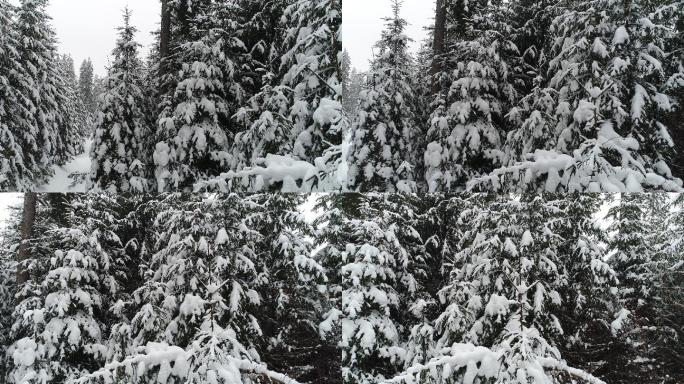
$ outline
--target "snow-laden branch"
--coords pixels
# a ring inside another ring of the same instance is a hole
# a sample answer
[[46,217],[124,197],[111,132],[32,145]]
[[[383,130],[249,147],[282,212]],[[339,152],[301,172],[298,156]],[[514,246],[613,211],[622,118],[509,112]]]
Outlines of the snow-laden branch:
[[[535,356],[533,360],[515,360],[517,363],[515,369],[508,368],[508,372],[505,372],[504,362],[510,363],[512,359],[507,359],[507,349],[495,351],[488,348],[471,344],[460,344],[456,343],[450,348],[446,348],[441,351],[442,356],[431,359],[428,363],[414,365],[401,374],[383,382],[384,384],[397,383],[416,384],[421,382],[421,375],[428,374],[436,379],[440,378],[444,381],[457,375],[462,384],[473,384],[477,377],[488,379],[500,379],[512,372],[516,375],[520,374],[521,368],[527,376],[535,378],[535,383],[541,383],[550,384],[554,383],[549,371],[563,372],[583,380],[588,384],[605,384],[605,382],[584,371],[569,366],[564,362],[552,357]],[[518,376],[510,376],[507,382],[517,383]],[[436,378],[437,372],[441,372]]]
[[[70,384],[87,384],[96,379],[101,379],[108,384],[118,376],[117,372],[123,369],[127,376],[141,375],[145,372],[134,372],[138,370],[146,371],[154,367],[159,367],[158,377],[172,377],[187,378],[193,369],[191,362],[196,356],[196,351],[192,350],[187,351],[177,346],[170,346],[164,343],[150,343],[143,349],[143,353],[127,358],[122,361],[109,363],[96,372],[72,381]],[[278,383],[285,384],[301,384],[295,380],[283,374],[269,370],[263,365],[248,360],[236,358],[232,356],[225,356],[225,362],[210,365],[211,371],[215,371],[217,376],[229,383],[243,383],[237,374],[244,373],[250,373],[266,377]]]
[[564,372],[581,379],[585,381],[589,384],[606,384],[605,382],[586,372],[576,368],[570,367],[565,363],[561,361],[552,358],[540,357],[536,360],[545,368]]

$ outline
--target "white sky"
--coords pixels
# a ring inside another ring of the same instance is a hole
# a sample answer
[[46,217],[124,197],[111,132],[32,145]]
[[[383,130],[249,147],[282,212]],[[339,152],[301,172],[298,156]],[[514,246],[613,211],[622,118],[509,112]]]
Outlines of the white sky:
[[77,73],[83,60],[90,57],[93,62],[95,73],[103,77],[106,73],[106,67],[109,63],[108,59],[115,44],[117,36],[116,28],[122,24],[123,17],[122,13],[127,4],[132,11],[132,24],[138,28],[137,41],[144,46],[141,53],[145,57],[148,52],[148,48],[153,42],[152,32],[158,28],[160,17],[160,0],[51,0],[48,9],[48,13],[53,19],[52,23],[56,30],[59,41],[59,53],[69,53],[74,59]]
[[[383,17],[391,16],[391,0],[343,0],[343,47],[348,50],[351,57],[353,66],[360,70],[367,71],[369,61],[372,57],[372,48],[379,39],[384,25]],[[416,52],[421,42],[427,35],[424,27],[431,25],[434,18],[435,0],[404,0],[402,10],[402,16],[409,24],[405,35],[414,40],[412,46],[412,52]]]

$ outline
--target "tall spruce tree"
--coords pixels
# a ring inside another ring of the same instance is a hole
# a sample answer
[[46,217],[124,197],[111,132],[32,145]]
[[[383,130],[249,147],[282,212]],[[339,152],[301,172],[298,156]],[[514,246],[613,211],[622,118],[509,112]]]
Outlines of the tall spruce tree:
[[[235,35],[239,26],[235,18],[235,5],[210,3],[205,1],[194,4],[181,14],[184,20],[180,27],[187,39],[178,48],[178,56],[182,62],[178,73],[172,75],[176,85],[172,95],[167,97],[167,101],[159,120],[157,135],[162,140],[156,146],[154,157],[156,166],[155,177],[159,191],[178,190],[192,190],[195,183],[216,177],[228,169],[230,157],[229,149],[236,132],[231,123],[231,117],[236,111],[235,104],[244,101],[244,91],[233,75],[238,67],[233,58],[245,50],[243,44]],[[187,16],[186,11],[192,12]]]
[[282,57],[282,67],[288,69],[282,82],[293,89],[289,113],[293,123],[293,133],[297,138],[295,143],[293,155],[312,164],[332,146],[338,146],[342,144],[343,125],[341,100],[342,96],[339,55],[342,49],[341,29],[342,15],[342,2],[338,0],[313,1],[309,0],[299,0],[285,9],[284,18],[288,27],[286,34],[286,43],[289,49]]
[[459,217],[457,226],[463,226],[463,235],[458,245],[459,250],[452,257],[450,276],[440,290],[440,298],[446,307],[435,322],[436,347],[428,362],[410,367],[391,381],[446,383],[485,381],[489,380],[522,383],[533,381],[548,383],[561,383],[566,375],[594,383],[602,382],[587,373],[567,366],[561,358],[558,348],[563,330],[557,314],[562,304],[561,290],[568,285],[568,274],[561,255],[562,239],[556,232],[555,219],[560,210],[559,202],[536,196],[524,197],[474,195],[468,202]]
[[647,1],[634,1],[627,3],[609,0],[597,0],[585,2],[568,1],[558,4],[560,12],[551,25],[552,41],[549,50],[549,71],[546,85],[539,88],[527,107],[531,112],[522,123],[522,137],[517,140],[525,157],[512,164],[497,170],[490,176],[477,181],[495,189],[597,192],[640,192],[644,190],[680,190],[682,181],[674,178],[669,167],[672,158],[673,142],[664,117],[675,108],[667,79],[680,72],[682,67],[674,68],[665,64],[668,60],[667,42],[671,40],[675,30],[672,13],[666,11],[677,5],[671,3],[657,4]]
[[[653,231],[661,225],[663,216],[668,214],[669,203],[665,194],[621,194],[618,204],[611,208],[610,215],[614,222],[613,229],[616,233],[609,244],[614,252],[610,260],[620,282],[618,297],[624,309],[617,313],[612,326],[615,334],[622,336],[620,345],[623,349],[619,363],[628,368],[625,372],[610,372],[610,377],[617,382],[625,382],[636,377],[646,382],[668,382],[674,379],[664,372],[664,367],[675,363],[676,359],[671,359],[672,348],[678,344],[678,333],[663,298],[671,295],[669,284],[678,280],[670,280],[672,272],[677,273],[678,269],[668,258],[666,252],[658,245],[657,236],[661,233]],[[645,228],[648,235],[642,235]]]
[[62,83],[62,88],[64,89],[65,103],[60,105],[60,109],[62,117],[61,124],[61,129],[65,131],[66,145],[70,154],[74,155],[82,153],[84,149],[83,140],[88,137],[89,122],[86,110],[78,94],[78,86],[73,59],[70,55],[62,55],[59,59],[59,66]]
[[60,107],[67,104],[59,67],[53,64],[58,60],[55,33],[49,23],[50,18],[46,12],[47,0],[22,0],[17,12],[18,50],[20,61],[27,70],[27,77],[23,82],[21,91],[30,101],[32,115],[26,127],[27,145],[23,146],[25,159],[35,164],[38,171],[35,175],[36,182],[52,173],[52,164],[65,164],[72,155],[67,145],[69,133],[67,127],[63,125],[65,117]]
[[21,63],[18,50],[20,44],[14,18],[15,12],[15,7],[5,0],[1,0],[0,5],[0,191],[27,190],[31,185],[34,178],[34,173],[40,173],[40,169],[31,156],[35,147],[34,138],[30,130],[31,112],[30,102],[22,92],[26,87],[27,73]]
[[101,104],[91,152],[92,167],[89,183],[90,190],[112,193],[129,192],[143,192],[147,191],[145,139],[149,132],[146,107],[145,94],[142,89],[143,73],[142,63],[138,56],[138,45],[133,38],[137,29],[130,24],[131,12],[127,8],[124,12],[124,25],[119,28],[119,36],[114,52],[114,61],[109,71],[105,93],[101,97]]
[[112,199],[102,198],[101,203],[84,196],[68,203],[63,196],[55,195],[55,199],[48,195],[42,200],[40,214],[35,232],[36,238],[30,240],[31,258],[23,262],[29,277],[26,287],[32,288],[18,290],[12,333],[14,342],[9,349],[11,368],[9,379],[11,383],[57,383],[79,378],[97,368],[103,361],[106,351],[103,345],[107,310],[103,305],[109,295],[116,293],[117,287],[115,279],[109,275],[110,269],[117,261],[119,240],[114,231],[116,225],[115,216],[108,211],[114,207]]
[[392,192],[397,191],[410,192],[416,190],[413,170],[414,164],[405,158],[412,152],[411,137],[412,129],[417,122],[414,114],[415,100],[411,80],[412,58],[408,51],[409,38],[404,34],[407,23],[400,15],[401,3],[395,0],[392,4],[392,17],[384,19],[386,23],[381,39],[376,45],[379,51],[370,71],[368,88],[360,93],[360,110],[352,126],[352,145],[348,160],[349,166],[348,189],[361,191]]
[[94,70],[92,62],[89,58],[82,62],[79,71],[78,84],[79,96],[83,105],[90,116],[94,116],[97,112],[97,95],[94,88]]
[[455,1],[446,5],[453,16],[449,18],[447,47],[452,55],[433,59],[442,61],[442,72],[438,74],[438,83],[442,85],[433,105],[427,136],[427,145],[424,156],[427,187],[430,192],[465,189],[466,183],[495,169],[501,162],[503,134],[505,127],[503,118],[516,96],[512,81],[512,74],[508,60],[517,53],[517,49],[509,38],[510,28],[505,22],[506,15],[500,3],[494,1],[490,4]]

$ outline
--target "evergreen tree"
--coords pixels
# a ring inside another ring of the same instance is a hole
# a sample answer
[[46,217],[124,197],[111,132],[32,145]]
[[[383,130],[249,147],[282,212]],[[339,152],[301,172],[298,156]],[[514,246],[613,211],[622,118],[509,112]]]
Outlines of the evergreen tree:
[[[345,317],[343,310],[345,283],[342,273],[342,269],[346,261],[346,245],[352,241],[350,221],[363,218],[362,208],[365,197],[361,194],[347,193],[345,194],[331,194],[322,196],[317,202],[316,209],[322,212],[317,218],[314,224],[317,228],[316,235],[317,244],[320,248],[313,257],[327,270],[327,291],[328,295],[323,317],[319,325],[320,334],[326,341],[324,348],[327,353],[338,356],[343,349],[340,344],[340,338]],[[342,373],[335,378],[338,383],[343,380],[345,366],[337,363]]]
[[[625,382],[637,377],[646,382],[661,382],[669,380],[668,375],[661,373],[663,369],[662,365],[671,363],[672,346],[678,344],[678,333],[667,316],[671,314],[663,301],[663,293],[667,296],[673,294],[666,289],[670,271],[676,271],[664,252],[657,245],[655,235],[660,234],[653,231],[662,220],[663,214],[668,205],[663,196],[644,194],[622,194],[617,205],[611,208],[610,215],[614,222],[613,229],[616,233],[611,242],[611,248],[614,252],[610,260],[620,282],[618,296],[624,308],[617,314],[612,326],[615,333],[620,335],[623,349],[619,363],[628,368],[628,375],[623,372],[613,372],[610,377],[617,382]],[[650,236],[643,236],[644,228]]]
[[146,161],[144,143],[149,129],[146,125],[145,95],[142,90],[142,64],[137,54],[138,46],[134,39],[136,28],[130,25],[130,12],[127,8],[124,13],[124,25],[119,30],[119,37],[114,53],[114,62],[109,71],[106,91],[102,96],[101,109],[96,126],[94,142],[91,150],[92,168],[88,189],[112,193],[123,192],[143,192],[147,190],[145,168]]
[[261,362],[256,348],[263,333],[256,311],[264,299],[256,289],[260,281],[268,281],[269,275],[260,272],[257,252],[260,234],[252,225],[257,216],[253,204],[236,195],[208,196],[198,195],[192,196],[170,195],[160,201],[155,226],[159,234],[156,247],[158,251],[151,257],[146,273],[150,277],[133,295],[137,308],[130,324],[131,349],[137,353],[108,364],[101,370],[89,375],[86,379],[120,380],[133,377],[144,382],[173,382],[201,383],[206,382],[235,383],[251,382],[252,374],[284,383],[290,381],[285,375],[269,370]]
[[17,296],[19,303],[14,312],[13,343],[8,352],[11,359],[10,383],[57,383],[79,378],[97,368],[103,360],[106,352],[103,344],[107,309],[102,307],[109,295],[117,293],[117,280],[110,275],[110,268],[118,262],[119,239],[112,229],[117,225],[109,211],[113,207],[111,199],[104,198],[101,204],[86,197],[69,204],[56,195],[56,199],[49,198],[43,203],[52,216],[47,221],[44,216],[39,226],[44,228],[39,237],[31,240],[31,259],[27,260],[27,269],[31,278],[28,286],[32,288],[20,290]]
[[332,146],[342,145],[342,115],[339,53],[342,45],[341,34],[342,2],[338,0],[315,1],[311,0],[298,0],[293,4],[287,7],[284,14],[284,19],[287,24],[286,43],[289,49],[282,57],[282,66],[287,71],[283,79],[283,85],[289,86],[293,91],[290,103],[290,117],[293,122],[293,134],[296,138],[293,155],[297,158],[312,164]]
[[182,61],[182,68],[176,76],[177,86],[160,117],[157,137],[164,139],[156,145],[154,156],[156,167],[155,175],[159,191],[176,190],[192,190],[195,183],[216,177],[228,168],[230,159],[229,149],[236,133],[229,120],[235,112],[235,105],[244,100],[244,91],[234,76],[238,64],[232,59],[245,50],[242,42],[234,36],[239,25],[235,19],[233,6],[225,4],[218,5],[200,2],[191,7],[194,16],[187,21],[187,42],[179,46],[179,55]]
[[17,207],[8,207],[8,214],[0,224],[0,379],[7,380],[8,374],[8,361],[6,357],[6,352],[8,347],[11,343],[12,314],[15,302],[14,297],[17,290],[16,283],[16,274],[17,268],[15,259],[15,255],[20,241],[19,237],[21,221],[21,210]]
[[350,94],[350,90],[352,78],[352,65],[350,56],[348,51],[344,49],[342,54],[342,58],[340,68],[341,83],[342,87],[343,99],[343,109],[347,116],[352,116],[353,111],[355,107],[354,103],[352,102],[353,98]]
[[258,256],[258,267],[265,279],[257,289],[263,298],[262,309],[256,316],[262,326],[266,344],[262,357],[269,367],[301,382],[323,383],[338,379],[339,372],[329,371],[327,351],[322,346],[324,341],[319,334],[318,325],[326,304],[326,296],[324,288],[326,281],[325,269],[311,256],[313,243],[306,240],[305,236],[311,236],[312,229],[299,210],[299,206],[304,203],[305,195],[283,194],[254,195],[253,201],[260,206],[251,224],[259,233],[262,239],[255,251]]
[[501,161],[503,133],[505,129],[503,118],[516,96],[512,82],[508,59],[517,53],[517,48],[508,38],[510,27],[502,20],[506,15],[498,1],[488,5],[478,2],[468,5],[456,0],[453,5],[456,17],[448,25],[450,35],[449,50],[455,55],[435,60],[444,60],[442,66],[446,67],[439,76],[439,83],[444,84],[433,105],[424,158],[426,171],[425,178],[430,192],[464,189],[467,182],[494,170]]
[[393,17],[385,19],[386,25],[378,44],[379,53],[371,68],[368,89],[361,92],[360,99],[361,109],[352,126],[352,145],[349,156],[349,177],[348,185],[351,190],[390,192],[398,191],[409,192],[416,190],[411,160],[406,160],[406,155],[412,153],[411,142],[411,130],[416,123],[414,111],[414,97],[411,80],[412,59],[408,51],[409,39],[404,33],[407,23],[400,15],[401,3],[395,0],[392,4]]
[[657,4],[647,1],[634,1],[627,4],[610,0],[597,0],[584,2],[568,1],[560,4],[561,12],[551,25],[553,37],[550,52],[548,83],[535,94],[527,109],[533,110],[522,124],[522,137],[523,157],[514,164],[495,171],[491,176],[480,180],[496,189],[563,191],[616,192],[638,192],[649,189],[670,191],[681,189],[681,181],[673,177],[670,170],[673,142],[662,117],[674,108],[667,78],[671,77],[673,69],[663,64],[667,59],[666,43],[673,35],[673,21],[662,11],[671,8],[673,4]]
[[609,374],[604,368],[595,366],[593,362],[605,360],[609,361],[615,358],[611,350],[616,340],[612,334],[610,325],[620,308],[615,290],[618,283],[615,272],[606,261],[607,255],[602,245],[608,241],[607,232],[595,218],[602,205],[608,203],[606,195],[588,194],[566,194],[562,195],[551,195],[559,204],[561,218],[556,225],[556,232],[562,238],[561,259],[568,276],[568,283],[559,293],[564,304],[557,313],[567,342],[558,345],[560,351],[570,364],[604,378]]
[[66,102],[60,106],[62,118],[62,128],[65,132],[66,142],[69,152],[73,155],[79,154],[83,152],[83,141],[88,135],[88,126],[89,122],[86,109],[78,95],[78,86],[73,59],[68,55],[62,55],[59,60],[60,70]]
[[82,62],[79,70],[78,87],[79,91],[78,93],[82,103],[90,116],[95,116],[97,112],[97,99],[98,95],[94,88],[94,70],[92,62],[89,58]]
[[32,142],[35,138],[31,134],[29,130],[31,111],[30,103],[21,91],[27,87],[24,83],[27,75],[21,63],[18,51],[19,42],[14,20],[15,8],[5,0],[1,0],[0,5],[0,190],[5,191],[29,189],[35,173],[39,171],[36,164],[31,156]]
[[22,0],[17,13],[18,49],[20,62],[27,70],[27,78],[23,82],[21,91],[30,101],[32,114],[26,128],[27,143],[23,147],[25,158],[31,163],[35,163],[37,169],[35,182],[53,173],[50,167],[54,164],[65,164],[72,155],[68,149],[67,127],[63,125],[65,117],[59,107],[66,104],[62,80],[58,65],[54,65],[58,58],[56,47],[55,33],[49,24],[50,19],[46,12],[47,0]]
[[280,22],[286,8],[290,2],[284,1],[246,1],[235,11],[240,27],[239,37],[247,49],[241,60],[241,67],[259,75],[255,76],[251,74],[242,77],[239,81],[246,94],[245,99],[233,117],[238,126],[232,153],[233,157],[230,168],[237,171],[258,166],[268,156],[284,156],[292,153],[294,142],[291,123],[288,118],[289,110],[289,100],[287,87],[282,86],[283,70],[278,64],[284,50],[284,36]]
[[565,374],[590,382],[602,382],[587,373],[567,366],[561,359],[558,347],[563,330],[556,314],[562,304],[561,290],[568,285],[568,276],[561,257],[562,238],[556,233],[555,218],[559,211],[559,202],[539,197],[493,197],[474,195],[459,216],[458,225],[464,228],[458,252],[453,255],[450,276],[440,291],[440,298],[446,307],[436,320],[434,354],[427,363],[408,368],[405,373],[394,378],[391,382],[418,380],[422,382],[441,383],[472,382],[477,378],[483,381],[491,380],[514,383],[526,383],[530,380],[547,383],[561,383]]

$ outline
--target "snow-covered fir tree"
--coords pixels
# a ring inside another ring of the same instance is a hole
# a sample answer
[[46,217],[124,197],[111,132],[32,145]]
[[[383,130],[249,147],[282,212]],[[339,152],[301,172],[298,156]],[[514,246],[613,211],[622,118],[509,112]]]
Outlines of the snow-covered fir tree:
[[551,196],[559,202],[560,219],[555,226],[555,231],[561,238],[560,257],[563,267],[567,272],[568,284],[559,291],[563,305],[557,312],[567,343],[559,343],[558,347],[563,356],[572,356],[574,365],[594,374],[603,376],[605,367],[595,366],[594,362],[611,359],[610,347],[615,341],[610,325],[621,308],[614,288],[619,284],[614,270],[606,261],[606,252],[603,246],[608,240],[606,232],[597,218],[597,214],[606,202],[604,195],[592,194],[560,194]]
[[92,167],[89,184],[90,190],[112,193],[127,192],[144,192],[148,189],[147,185],[144,141],[146,136],[150,134],[150,129],[146,124],[146,104],[142,88],[142,63],[138,56],[138,45],[133,38],[137,29],[130,24],[131,13],[127,8],[124,12],[124,24],[119,29],[119,37],[114,52],[114,61],[108,72],[106,91],[101,95],[100,110],[97,120],[91,154]]
[[399,307],[400,302],[413,303],[420,286],[418,280],[425,277],[423,266],[425,260],[422,254],[422,243],[419,233],[414,227],[418,198],[408,195],[369,195],[357,195],[359,204],[354,209],[361,215],[346,217],[342,227],[347,236],[340,238],[344,241],[334,245],[343,250],[341,271],[342,283],[342,378],[344,383],[377,383],[396,374],[403,366],[406,352],[400,344],[405,328],[400,321],[407,316],[409,309]]
[[424,155],[425,179],[429,192],[463,190],[469,180],[488,174],[501,163],[505,112],[516,97],[512,81],[510,58],[517,54],[517,49],[508,37],[510,31],[504,20],[503,6],[496,2],[488,4],[455,1],[451,5],[455,7],[454,20],[449,22],[450,37],[448,41],[449,56],[442,59],[442,72],[437,74],[441,89],[433,103]]
[[314,243],[307,238],[312,234],[312,228],[298,207],[306,201],[305,195],[285,194],[254,195],[253,201],[260,206],[250,224],[261,235],[261,239],[255,251],[258,257],[258,267],[265,279],[257,288],[263,300],[261,304],[262,309],[256,315],[263,330],[266,344],[262,357],[269,367],[300,381],[326,382],[325,380],[338,380],[339,371],[329,369],[326,356],[325,339],[319,336],[319,325],[327,305],[326,271],[312,255]]
[[522,158],[478,181],[494,189],[608,192],[638,192],[651,189],[668,191],[681,189],[681,181],[673,177],[670,167],[674,145],[664,117],[676,107],[671,96],[673,89],[672,76],[682,70],[665,64],[674,52],[668,52],[667,42],[671,40],[674,28],[672,8],[678,1],[653,4],[648,1],[622,2],[607,0],[581,2],[571,0],[559,3],[560,13],[551,24],[552,40],[549,49],[548,75],[529,102],[528,109],[532,110],[522,123],[519,142]]
[[86,110],[90,114],[91,120],[97,112],[97,95],[94,88],[94,70],[92,62],[90,59],[86,59],[81,64],[79,69],[78,86],[78,94]]
[[26,144],[30,144],[31,136],[27,131],[29,127],[30,105],[21,91],[25,87],[24,80],[26,73],[21,63],[18,53],[19,42],[17,32],[14,25],[15,8],[7,0],[1,0],[0,5],[0,154],[0,190],[4,191],[19,190],[24,190],[29,187],[37,166],[32,160],[24,155]]
[[157,144],[154,154],[155,173],[159,191],[178,190],[192,190],[195,183],[217,176],[228,168],[230,158],[229,149],[235,133],[231,127],[230,118],[235,111],[234,104],[244,101],[244,92],[234,76],[238,63],[233,59],[245,47],[235,35],[238,25],[233,12],[235,5],[199,2],[192,5],[193,17],[188,20],[188,41],[180,46],[181,68],[175,78],[176,86],[168,105],[160,116],[157,136],[164,139]]
[[118,289],[116,280],[110,273],[119,260],[119,241],[114,229],[116,224],[110,212],[113,207],[111,199],[90,200],[86,197],[73,199],[58,195],[46,196],[42,203],[45,216],[41,215],[40,232],[33,228],[37,237],[31,240],[30,257],[24,265],[29,277],[26,287],[33,288],[17,290],[18,305],[15,309],[12,330],[13,343],[8,350],[11,366],[8,379],[13,383],[58,383],[79,378],[103,364],[106,351],[104,344],[107,318],[105,304],[109,295],[114,295]]
[[17,267],[15,258],[15,254],[19,245],[20,239],[19,233],[21,222],[21,210],[17,207],[7,207],[8,213],[0,224],[0,379],[6,379],[8,372],[8,360],[5,358],[7,349],[11,343],[12,314],[15,302],[14,296],[15,292]]
[[[663,216],[667,216],[670,205],[667,201],[667,195],[657,194],[621,194],[615,206],[611,208],[610,215],[615,233],[610,244],[613,253],[610,260],[620,282],[618,297],[624,309],[617,313],[612,326],[615,333],[622,336],[621,342],[625,349],[618,362],[629,368],[629,374],[612,373],[616,382],[625,382],[631,378],[638,377],[646,382],[659,382],[669,379],[667,374],[663,372],[663,367],[672,363],[670,357],[674,346],[678,345],[680,333],[677,329],[676,321],[672,321],[672,309],[663,300],[663,296],[668,297],[681,288],[672,275],[681,271],[669,258],[666,251],[658,246],[657,238],[661,233],[655,232],[660,226]],[[649,228],[648,235],[644,236],[642,228]]]
[[439,294],[445,308],[435,321],[435,344],[428,362],[411,366],[390,382],[414,382],[447,383],[485,381],[491,380],[515,383],[526,383],[532,380],[545,383],[561,383],[565,374],[594,383],[602,382],[583,371],[569,367],[561,358],[558,348],[563,332],[557,313],[563,303],[560,292],[568,283],[568,275],[560,254],[562,243],[553,219],[560,211],[559,202],[538,197],[523,197],[474,195],[468,202],[459,217],[457,226],[464,226],[458,252],[452,254],[451,271]]
[[289,85],[294,91],[290,114],[293,120],[297,141],[294,154],[299,158],[313,163],[316,157],[320,157],[329,146],[342,144],[342,128],[340,124],[342,109],[341,102],[342,92],[339,73],[340,67],[342,6],[342,2],[337,0],[314,1],[310,0],[298,0],[285,10],[284,17],[290,27],[286,33],[286,40],[290,49],[283,57],[282,65],[288,69],[284,79],[284,84]]
[[244,59],[243,67],[250,67],[255,75],[245,76],[240,82],[250,97],[238,110],[234,117],[240,127],[235,139],[231,168],[238,170],[257,166],[268,155],[286,155],[292,153],[294,144],[292,125],[288,118],[289,112],[289,95],[291,90],[281,84],[285,69],[281,67],[278,59],[286,52],[285,35],[280,31],[281,21],[286,8],[292,2],[278,1],[249,1],[243,3],[238,14],[242,27],[239,36],[246,48],[247,54]]
[[409,38],[404,33],[407,23],[401,16],[401,2],[392,1],[392,17],[385,19],[386,24],[381,39],[376,45],[378,53],[367,76],[369,84],[360,94],[360,109],[351,127],[352,143],[348,160],[349,166],[348,189],[361,191],[392,192],[398,191],[409,192],[416,190],[413,171],[414,165],[405,159],[406,153],[412,153],[410,137],[416,121],[414,111],[414,97],[411,80],[412,59],[408,51]]
[[65,100],[64,104],[60,106],[62,118],[61,122],[60,129],[64,131],[65,143],[71,154],[78,154],[83,152],[84,146],[83,141],[89,136],[88,127],[89,122],[87,113],[81,99],[78,94],[78,87],[73,58],[68,55],[62,55],[59,59],[60,78],[62,79],[62,88],[64,91]]
[[[154,231],[129,241],[131,251],[140,256],[140,276],[131,280],[135,289],[112,307],[118,321],[112,328],[109,344],[116,352],[110,354],[104,367],[83,377],[79,382],[94,382],[135,378],[141,382],[189,382],[252,383],[268,380],[284,383],[296,383],[293,377],[315,383],[323,383],[330,357],[318,356],[316,350],[319,338],[317,327],[325,296],[318,286],[325,281],[324,269],[310,256],[311,242],[305,238],[309,230],[296,208],[301,201],[298,196],[258,195],[248,196],[231,195],[161,195],[141,204],[135,203],[135,231],[141,233],[149,219],[154,222]],[[142,251],[150,245],[155,252]],[[144,240],[150,234],[155,241]],[[318,359],[317,365],[310,358]]]
[[66,102],[59,66],[53,65],[58,59],[55,33],[49,23],[50,19],[46,10],[48,0],[22,0],[17,12],[16,25],[17,30],[19,59],[26,70],[27,76],[22,82],[24,87],[21,92],[30,100],[32,115],[26,130],[27,142],[23,148],[25,158],[36,166],[41,173],[35,176],[40,178],[51,174],[52,164],[64,164],[73,154],[67,145],[69,132],[63,124],[66,117],[60,109]]

